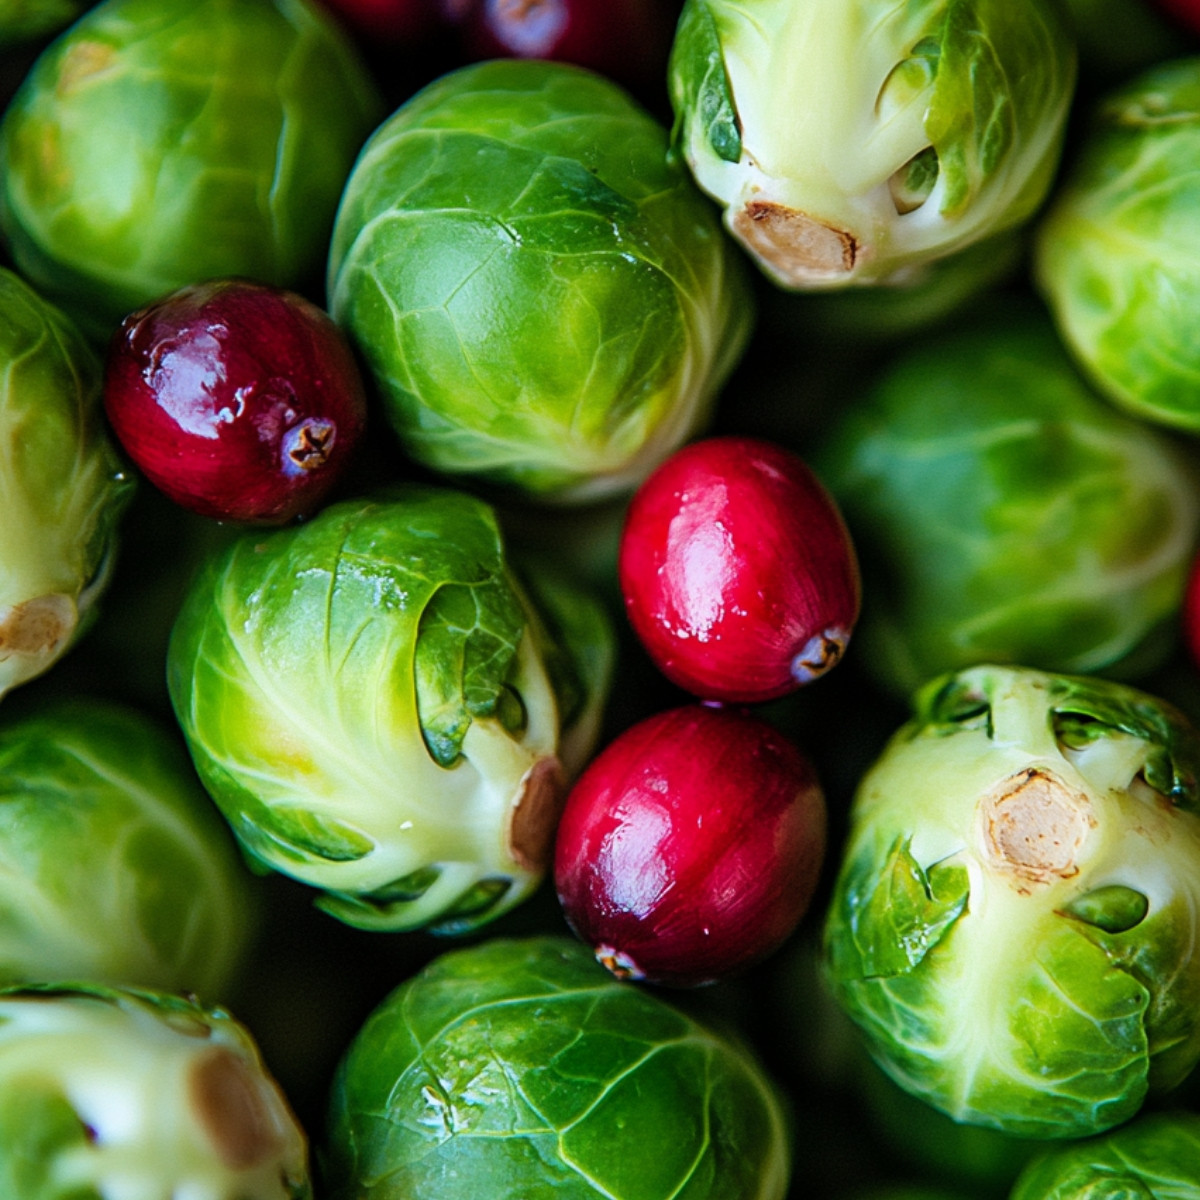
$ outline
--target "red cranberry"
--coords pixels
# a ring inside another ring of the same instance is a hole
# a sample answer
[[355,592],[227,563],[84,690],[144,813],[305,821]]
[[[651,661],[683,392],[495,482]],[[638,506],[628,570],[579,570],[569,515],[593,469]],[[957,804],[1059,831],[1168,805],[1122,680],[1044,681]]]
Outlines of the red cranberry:
[[805,914],[817,883],[825,849],[826,809],[822,790],[807,757],[774,727],[744,711],[693,704],[649,717],[622,733],[593,760],[570,792],[556,837],[555,886],[570,927],[617,976],[673,986],[694,986],[731,976],[768,955],[784,941]]
[[314,511],[347,465],[367,419],[364,386],[355,359],[338,327],[324,311],[295,293],[243,280],[219,280],[186,287],[127,317],[112,339],[106,364],[104,405],[113,430],[132,460],[151,482],[183,507],[210,517],[237,522],[277,524]]
[[664,462],[636,492],[628,513],[619,551],[619,577],[629,621],[654,662],[671,681],[700,698],[740,703],[760,702],[781,696],[818,677],[841,659],[859,614],[860,581],[854,548],[837,506],[803,460],[773,443],[748,437],[711,437],[684,447]]

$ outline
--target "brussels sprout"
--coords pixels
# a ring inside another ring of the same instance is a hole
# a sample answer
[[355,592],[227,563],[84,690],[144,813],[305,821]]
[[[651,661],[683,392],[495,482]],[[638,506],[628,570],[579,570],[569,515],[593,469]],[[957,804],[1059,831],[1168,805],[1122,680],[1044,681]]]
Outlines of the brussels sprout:
[[[573,646],[547,647],[548,630],[515,581],[493,511],[481,501],[456,491],[409,485],[376,497],[331,505],[306,524],[259,537],[249,532],[203,567],[178,616],[168,649],[168,690],[200,775],[252,860],[322,889],[319,907],[362,928],[464,930],[500,915],[534,890],[548,864],[565,781],[558,751],[566,706],[554,688],[573,667]],[[574,670],[577,697],[590,674]]]
[[255,907],[233,841],[196,779],[183,746],[163,729],[135,711],[100,700],[57,701],[0,724],[0,980],[7,982],[82,979],[220,996],[230,984],[255,923]]
[[337,1068],[331,1099],[323,1177],[331,1200],[393,1200],[420,1195],[445,1200],[670,1200],[780,1200],[786,1192],[790,1162],[782,1105],[773,1085],[742,1045],[703,1026],[650,993],[614,980],[585,947],[569,939],[546,937],[523,940],[499,939],[443,955],[391,993],[368,1019]]
[[84,0],[0,0],[0,48],[29,41],[57,32],[79,16],[85,6]]
[[1193,316],[1200,299],[1200,223],[1195,218],[1200,199],[1200,56],[1158,65],[1111,94],[1096,110],[1066,178],[1035,234],[1034,277],[1052,310],[1065,341],[1091,379],[1109,399],[1141,417],[1194,432],[1200,430],[1200,394],[1196,386],[1200,356]]
[[45,50],[19,88],[0,123],[0,225],[18,269],[97,337],[105,337],[124,315],[185,284],[216,276],[241,275],[286,287],[307,285],[320,271],[338,198],[356,154],[381,111],[373,83],[340,31],[310,0],[103,0]]
[[1043,315],[1020,308],[898,354],[865,396],[836,423],[813,462],[837,497],[863,556],[864,608],[857,636],[863,667],[888,688],[904,693],[938,673],[982,662],[1011,662],[1053,671],[1125,673],[1151,669],[1170,649],[1200,518],[1200,495],[1193,470],[1163,435],[1113,410],[1087,388]]
[[0,514],[0,695],[52,667],[94,618],[96,603],[109,581],[119,520],[131,496],[134,482],[124,471],[106,431],[100,407],[101,371],[98,359],[69,320],[12,273],[0,267]]
[[721,204],[727,227],[778,285],[794,288],[825,288],[884,280],[1027,220],[1044,197],[1053,178],[1075,82],[1075,51],[1067,22],[1057,5],[1039,0],[728,0],[686,0],[671,56],[668,84],[676,116],[675,138],[700,186]]
[[861,782],[824,929],[829,972],[839,1002],[860,1028],[871,1054],[898,1084],[955,1119],[1026,1137],[1079,1137],[1100,1132],[1134,1116],[1148,1096],[1177,1086],[1200,1056],[1200,778],[1200,736],[1175,709],[1144,693],[1109,681],[982,665],[930,683],[915,698],[914,713]]
[[1150,1114],[1103,1136],[1046,1151],[1023,1171],[1009,1200],[1194,1200],[1200,1193],[1200,1114],[1179,1112]]
[[415,95],[373,134],[350,177],[337,219],[329,262],[329,307],[361,350],[383,394],[391,422],[410,455],[440,472],[501,483],[535,496],[577,501],[627,491],[707,420],[715,394],[745,345],[754,307],[743,265],[684,168],[667,159],[667,133],[612,82],[561,62],[502,60],[461,68]]
[[310,1200],[307,1141],[247,1030],[226,1012],[167,994],[80,984],[0,988],[0,1193],[8,1200],[129,1200],[136,1198],[194,1197],[209,1200]]

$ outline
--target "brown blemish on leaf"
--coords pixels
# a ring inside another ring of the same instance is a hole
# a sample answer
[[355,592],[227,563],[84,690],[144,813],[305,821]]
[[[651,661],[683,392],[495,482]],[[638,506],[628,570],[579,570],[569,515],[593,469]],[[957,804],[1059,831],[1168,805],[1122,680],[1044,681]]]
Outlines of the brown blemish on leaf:
[[214,1047],[196,1059],[188,1079],[188,1092],[191,1108],[223,1164],[231,1170],[248,1170],[278,1154],[282,1148],[280,1132],[261,1082],[255,1076],[246,1062],[227,1048]]
[[854,268],[858,252],[857,240],[849,233],[821,222],[800,211],[772,201],[750,200],[732,218],[733,230],[742,241],[782,275],[798,283],[815,275],[838,275],[848,273]]
[[1096,823],[1090,800],[1085,794],[1073,791],[1049,770],[1030,768],[1007,778],[980,801],[980,809],[985,849],[993,866],[1029,883],[1048,883],[1057,878],[1069,878],[1078,873],[1077,858],[1090,830]]
[[523,778],[521,792],[515,802],[509,832],[509,849],[514,859],[522,869],[536,873],[544,872],[549,866],[556,830],[566,797],[566,783],[562,767],[556,758],[540,760]]
[[50,653],[63,643],[74,629],[77,618],[75,604],[69,596],[62,594],[51,594],[32,599],[0,611],[0,658],[15,653],[33,655]]
[[114,46],[101,42],[80,40],[71,43],[64,52],[55,86],[58,96],[67,95],[113,66],[117,58]]

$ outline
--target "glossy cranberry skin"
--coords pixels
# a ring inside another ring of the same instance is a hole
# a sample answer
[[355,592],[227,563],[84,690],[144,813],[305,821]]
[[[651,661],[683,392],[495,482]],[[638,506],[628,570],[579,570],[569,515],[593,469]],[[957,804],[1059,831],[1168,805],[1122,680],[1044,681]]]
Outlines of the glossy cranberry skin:
[[447,10],[460,26],[465,55],[474,60],[499,57],[552,59],[590,68],[641,93],[662,85],[679,8],[664,0],[444,0]]
[[834,500],[802,459],[774,443],[750,437],[730,436],[699,440],[675,452],[638,489],[628,511],[619,547],[618,574],[628,619],[654,663],[674,683],[702,699],[752,704],[776,698],[814,680],[841,659],[861,608],[859,571],[852,540]]
[[760,718],[743,710],[692,704],[651,716],[623,732],[590,763],[569,794],[556,839],[555,884],[564,915],[573,930],[617,976],[671,986],[691,987],[730,977],[770,954],[788,937],[806,912],[818,880],[825,850],[826,814],[824,795],[810,763],[794,743]]
[[245,280],[227,279],[188,286],[128,316],[113,336],[106,359],[104,401],[109,422],[128,455],[148,480],[180,505],[208,517],[241,523],[280,524],[315,511],[347,466],[366,422],[366,398],[360,370],[340,330],[323,310],[297,294]]

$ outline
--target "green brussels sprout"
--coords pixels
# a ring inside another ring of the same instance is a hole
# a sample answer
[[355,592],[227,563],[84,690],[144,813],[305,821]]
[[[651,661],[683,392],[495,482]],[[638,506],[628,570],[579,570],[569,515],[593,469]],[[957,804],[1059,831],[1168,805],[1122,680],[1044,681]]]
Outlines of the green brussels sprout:
[[61,658],[96,615],[96,604],[110,580],[118,526],[134,487],[108,436],[100,407],[101,362],[70,321],[11,272],[0,268],[0,521],[0,695],[46,671]]
[[[252,861],[321,889],[318,906],[360,928],[462,931],[499,916],[532,892],[547,868],[565,783],[559,744],[567,712],[590,713],[593,702],[580,693],[599,678],[577,663],[575,646],[551,641],[550,629],[515,578],[493,510],[479,499],[451,490],[409,484],[375,497],[332,504],[303,526],[241,536],[202,568],[179,613],[168,648],[168,691],[200,775]],[[591,620],[588,637],[606,637],[608,629]],[[574,696],[566,696],[566,675],[573,676]]]
[[914,713],[861,781],[825,924],[826,967],[838,1001],[859,1027],[871,1055],[899,1085],[955,1119],[1023,1137],[1077,1138],[1105,1131],[1135,1115],[1148,1097],[1179,1085],[1200,1057],[1200,738],[1177,710],[1144,693],[1109,681],[985,665],[931,682],[915,696]]
[[329,308],[363,353],[400,441],[411,456],[439,472],[497,483],[537,497],[582,501],[628,491],[708,420],[716,392],[738,358],[749,334],[754,306],[744,266],[684,168],[667,158],[667,132],[611,81],[564,63],[507,59],[468,66],[441,77],[407,102],[371,136],[347,184],[331,245],[328,280]]
[[775,283],[788,288],[827,288],[884,280],[1019,224],[1031,216],[1052,184],[1074,88],[1077,61],[1069,25],[1056,4],[1037,0],[941,0],[686,0],[670,58],[669,86],[676,117],[675,139],[701,188],[720,203],[727,227]]
[[1165,1112],[1148,1115],[1104,1135],[1046,1151],[1024,1170],[1011,1194],[1010,1200],[1193,1200],[1200,1195],[1200,1115],[1189,1112]]
[[192,992],[211,997],[223,995],[235,976],[256,921],[246,873],[229,833],[196,779],[182,743],[136,711],[99,699],[56,700],[0,724],[0,982],[79,979]]
[[320,274],[337,201],[356,155],[382,107],[370,76],[334,23],[309,0],[103,0],[45,49],[18,89],[0,124],[0,226],[18,270],[77,319],[89,334],[104,339],[128,312],[197,279],[240,274],[284,287],[301,287]]
[[1035,281],[1049,304],[1066,343],[1096,387],[1113,402],[1145,419],[1194,432],[1200,430],[1200,390],[1196,388],[1200,351],[1195,334],[1194,313],[1200,301],[1200,223],[1194,218],[1200,201],[1200,56],[1159,64],[1118,89],[1098,105],[1061,187],[1036,231],[1033,262]]
[[85,984],[0,988],[0,1193],[8,1200],[125,1200],[129,1198],[202,1197],[206,1200],[309,1200],[311,1196],[307,1140],[247,1030],[228,1013],[172,994]]
[[787,1189],[790,1151],[782,1104],[773,1084],[741,1044],[702,1025],[649,992],[615,980],[580,943],[566,938],[495,939],[441,956],[383,1000],[356,1036],[335,1072],[322,1173],[331,1200],[391,1200],[423,1195],[443,1200],[672,1200],[781,1200]]
[[84,0],[0,0],[0,49],[22,43],[55,33],[77,18],[85,6]]
[[1200,493],[1193,468],[1165,435],[1111,409],[1080,377],[1044,315],[1020,308],[899,352],[857,404],[835,422],[813,459],[842,507],[863,558],[864,611],[856,636],[864,669],[889,690],[904,694],[936,674],[981,662],[1010,662],[1052,671],[1133,675],[1150,669],[1170,651],[1200,519]]

